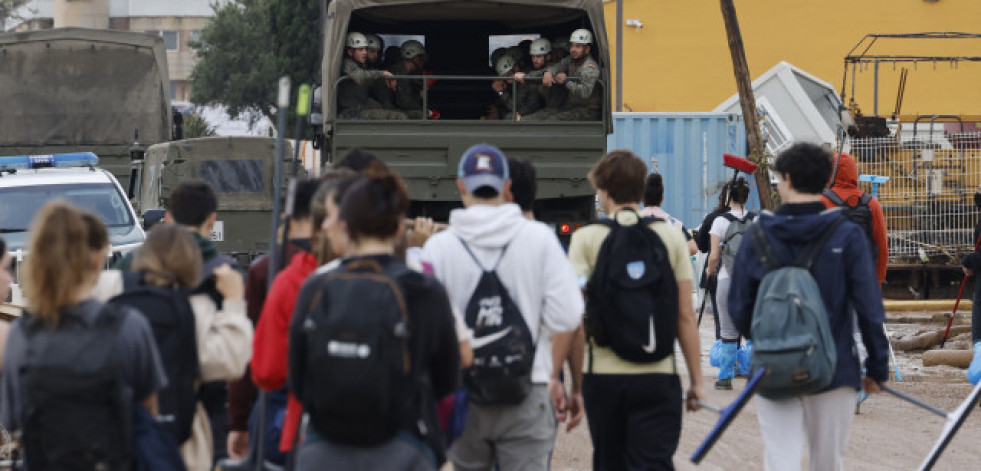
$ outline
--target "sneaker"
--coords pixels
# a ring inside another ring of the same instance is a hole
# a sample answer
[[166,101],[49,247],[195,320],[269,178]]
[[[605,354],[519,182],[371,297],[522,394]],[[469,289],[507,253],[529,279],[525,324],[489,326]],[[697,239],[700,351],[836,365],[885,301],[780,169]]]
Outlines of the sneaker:
[[732,383],[732,379],[720,379],[715,382],[715,390],[733,390]]

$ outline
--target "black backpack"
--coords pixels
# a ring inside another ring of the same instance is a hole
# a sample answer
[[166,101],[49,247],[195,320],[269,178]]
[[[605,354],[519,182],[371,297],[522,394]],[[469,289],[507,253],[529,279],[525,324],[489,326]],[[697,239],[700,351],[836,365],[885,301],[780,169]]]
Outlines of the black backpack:
[[522,314],[497,275],[496,270],[507,251],[508,245],[504,246],[496,263],[490,270],[484,268],[466,243],[460,238],[461,243],[477,265],[481,268],[482,274],[468,302],[464,315],[465,324],[473,330],[472,346],[474,355],[472,365],[463,374],[469,400],[477,404],[510,405],[520,404],[530,392],[532,383],[531,378],[537,346]]
[[86,327],[80,320],[67,316],[61,318],[62,323],[55,331],[45,328],[41,319],[25,314],[22,322],[28,346],[22,397],[24,401],[22,417],[24,451],[27,464],[35,470],[94,470],[121,471],[130,469],[132,454],[132,395],[120,374],[121,359],[116,350],[120,327],[126,314],[122,309],[105,304],[92,327]]
[[189,301],[191,290],[156,286],[145,283],[143,274],[139,272],[122,272],[124,291],[108,301],[112,304],[132,307],[139,311],[149,323],[168,379],[167,386],[158,392],[158,420],[170,430],[178,443],[183,443],[191,436],[193,420],[197,402],[197,388],[195,383],[199,377],[199,360],[197,350],[195,320],[193,311]]
[[383,269],[374,259],[359,259],[347,263],[312,282],[318,283],[317,290],[302,318],[293,322],[301,322],[306,340],[304,397],[300,398],[311,417],[311,423],[318,434],[333,442],[355,446],[375,446],[388,440],[410,423],[413,412],[413,371],[409,348],[410,322],[403,290],[398,280],[409,271],[401,262],[388,263]]
[[677,333],[678,301],[677,285],[665,245],[649,225],[655,221],[665,222],[654,217],[644,217],[635,225],[621,225],[614,219],[604,219],[598,222],[609,227],[610,231],[602,243],[593,273],[587,285],[587,296],[585,325],[587,334],[597,345],[610,348],[622,359],[633,362],[646,363],[658,361],[672,354]]
[[823,195],[829,199],[830,201],[843,210],[846,216],[861,227],[865,233],[870,247],[872,251],[872,258],[874,262],[878,259],[878,247],[875,241],[873,229],[874,218],[870,207],[870,203],[872,196],[863,192],[858,198],[857,203],[853,204],[848,203],[856,197],[854,195],[847,200],[843,199],[831,189],[829,188],[824,190]]

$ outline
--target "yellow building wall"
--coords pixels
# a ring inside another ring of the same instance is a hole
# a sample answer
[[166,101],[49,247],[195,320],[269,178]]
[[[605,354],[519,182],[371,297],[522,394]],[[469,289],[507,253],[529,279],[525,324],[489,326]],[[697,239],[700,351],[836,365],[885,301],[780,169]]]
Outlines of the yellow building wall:
[[[755,79],[783,59],[842,90],[843,58],[865,34],[947,31],[981,33],[981,0],[735,0],[736,7],[751,77]],[[624,18],[642,21],[643,28],[623,27],[623,95],[624,111],[710,111],[737,91],[719,0],[623,0]],[[954,69],[949,63],[905,65],[910,69],[901,112],[905,114],[981,114],[981,63],[960,62]],[[880,39],[870,53],[889,54],[981,55],[981,39]],[[883,64],[879,72],[879,115],[891,114],[895,106],[901,65]],[[865,115],[873,115],[873,68],[857,72],[855,99]],[[615,0],[606,2],[605,14],[612,61],[616,58]],[[852,99],[850,70],[845,101]],[[615,63],[611,68],[615,85]]]

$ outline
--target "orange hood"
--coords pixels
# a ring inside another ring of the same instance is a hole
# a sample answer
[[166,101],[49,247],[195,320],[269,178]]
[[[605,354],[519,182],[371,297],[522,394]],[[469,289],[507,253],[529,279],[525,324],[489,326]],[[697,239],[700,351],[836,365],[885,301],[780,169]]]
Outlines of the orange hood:
[[838,166],[833,187],[836,189],[858,189],[858,173],[857,166],[854,160],[850,155],[842,153],[839,159],[834,159],[838,161]]

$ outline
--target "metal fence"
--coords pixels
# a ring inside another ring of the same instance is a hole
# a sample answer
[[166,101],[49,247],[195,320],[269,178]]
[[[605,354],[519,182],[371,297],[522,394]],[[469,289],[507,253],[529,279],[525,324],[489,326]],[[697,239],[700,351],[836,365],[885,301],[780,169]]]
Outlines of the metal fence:
[[[916,135],[908,133],[902,137],[850,139],[851,155],[855,157],[860,175],[888,176],[890,181],[879,186],[877,195],[886,215],[889,243],[889,264],[928,263],[958,263],[961,255],[974,249],[973,231],[979,215],[973,199],[981,183],[981,132],[963,133],[929,132]],[[871,183],[861,183],[868,192],[872,191]]]

